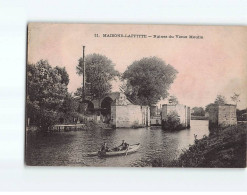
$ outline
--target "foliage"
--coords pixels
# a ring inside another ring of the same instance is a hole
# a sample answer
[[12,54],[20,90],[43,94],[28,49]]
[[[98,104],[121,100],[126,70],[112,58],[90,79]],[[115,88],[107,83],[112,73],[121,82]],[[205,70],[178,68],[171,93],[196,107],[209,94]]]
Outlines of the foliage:
[[225,96],[221,95],[217,95],[216,100],[215,98],[214,104],[221,105],[222,105],[226,104],[226,100]]
[[209,103],[211,104],[206,105],[205,110],[205,112],[209,112],[210,107],[214,105],[214,103]]
[[80,88],[77,88],[76,93],[75,91],[74,96],[77,96],[82,97],[83,92],[83,88],[82,87],[78,87]]
[[180,104],[179,103],[179,102],[176,96],[172,95],[173,96],[170,96],[168,100],[169,102],[169,104],[174,105]]
[[219,105],[223,105],[227,103],[226,100],[225,96],[221,95],[217,95],[216,99],[215,99],[214,103],[211,103],[206,106],[205,111],[208,112],[210,107],[215,104]]
[[236,113],[237,115],[237,120],[240,121],[247,121],[247,107],[246,109],[242,109],[242,110],[237,109]]
[[126,85],[125,92],[126,96],[132,100],[136,103],[142,105],[149,105],[156,104],[160,99],[168,97],[168,90],[176,77],[177,71],[175,68],[170,65],[165,63],[162,59],[155,57],[150,57],[148,58],[144,58],[138,61],[134,61],[127,69],[123,74],[122,79],[126,81]]
[[232,101],[235,102],[236,106],[238,102],[240,102],[239,98],[240,94],[238,94],[234,93],[234,94],[231,98]]
[[58,122],[63,123],[68,123],[74,120],[72,119],[78,117],[79,106],[80,106],[79,102],[74,99],[71,94],[68,93],[65,97],[62,105],[59,110],[60,114],[60,119],[62,119],[62,122],[61,120]]
[[65,69],[56,68],[52,68],[46,60],[41,60],[35,64],[27,64],[27,117],[31,119],[31,121],[35,121],[36,125],[40,127],[45,130],[51,125],[57,122],[60,114],[59,110],[63,106],[66,95],[68,94],[67,89],[68,77]]
[[204,108],[200,107],[194,107],[193,109],[192,107],[193,113],[190,115],[199,116],[205,116],[205,112]]
[[64,66],[63,68],[57,66],[56,65],[55,70],[57,70],[58,73],[61,77],[61,83],[66,85],[67,86],[69,82],[69,76]]
[[169,112],[169,114],[168,114],[166,119],[164,120],[162,120],[162,128],[165,130],[174,131],[172,130],[177,130],[181,128],[179,115],[178,114],[176,111],[171,111],[173,112]]
[[[87,91],[86,95],[90,95],[95,99],[101,98],[111,91],[112,86],[111,81],[115,79],[115,77],[119,76],[119,72],[114,69],[114,65],[115,66],[112,61],[105,56],[103,55],[97,54],[93,54],[87,55],[85,58],[85,66],[86,78],[86,82],[90,87],[90,91]],[[84,59],[80,58],[79,63],[76,68],[79,75],[83,75],[83,60]],[[78,92],[83,90],[79,89]]]
[[229,127],[222,129],[216,134],[205,136],[201,139],[195,139],[194,144],[189,146],[189,148],[182,153],[179,158],[170,162],[165,162],[165,159],[156,159],[151,162],[152,166],[159,167],[196,167],[229,168],[246,168],[246,134],[247,124],[240,124],[235,126]]

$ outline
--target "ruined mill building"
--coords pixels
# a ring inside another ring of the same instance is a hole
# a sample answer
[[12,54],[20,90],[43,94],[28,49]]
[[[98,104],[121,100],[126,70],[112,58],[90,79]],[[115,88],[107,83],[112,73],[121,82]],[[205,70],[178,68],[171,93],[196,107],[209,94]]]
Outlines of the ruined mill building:
[[90,120],[98,122],[102,122],[108,124],[112,127],[118,128],[123,127],[139,127],[150,126],[150,110],[148,106],[136,105],[128,99],[124,93],[120,92],[115,92],[107,94],[105,97],[95,100],[84,100],[82,103],[86,105],[88,110],[87,114],[83,116],[85,120]]
[[209,106],[209,112],[208,110],[209,116],[209,126],[210,128],[217,127],[225,127],[235,125],[237,124],[236,107],[236,105],[228,104],[221,105],[215,104],[211,104],[213,105]]

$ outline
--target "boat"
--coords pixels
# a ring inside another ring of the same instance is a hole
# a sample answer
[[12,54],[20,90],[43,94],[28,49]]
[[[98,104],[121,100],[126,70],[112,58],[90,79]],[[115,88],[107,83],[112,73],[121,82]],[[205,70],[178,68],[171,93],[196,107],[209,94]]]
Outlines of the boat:
[[129,145],[129,148],[127,150],[115,151],[113,150],[115,149],[114,147],[111,151],[107,152],[104,152],[100,151],[96,152],[88,153],[88,156],[96,156],[105,157],[118,156],[122,156],[120,155],[124,156],[128,154],[130,154],[136,152],[140,147],[140,143],[136,143],[138,144]]

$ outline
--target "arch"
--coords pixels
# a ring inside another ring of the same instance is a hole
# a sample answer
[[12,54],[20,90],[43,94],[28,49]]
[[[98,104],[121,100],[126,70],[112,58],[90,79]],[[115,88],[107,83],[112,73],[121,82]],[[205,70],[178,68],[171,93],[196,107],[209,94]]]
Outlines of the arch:
[[103,122],[108,123],[110,122],[111,118],[111,106],[113,101],[111,97],[106,97],[102,100],[101,105],[101,113],[103,117]]
[[82,113],[88,114],[92,114],[94,111],[94,105],[91,101],[87,100],[83,100],[81,103],[81,109],[80,109]]

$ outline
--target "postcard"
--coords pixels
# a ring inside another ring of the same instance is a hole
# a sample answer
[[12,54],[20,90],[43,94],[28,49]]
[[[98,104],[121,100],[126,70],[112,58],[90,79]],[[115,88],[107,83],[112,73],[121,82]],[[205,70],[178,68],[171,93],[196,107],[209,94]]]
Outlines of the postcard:
[[27,32],[26,97],[25,162],[26,166],[72,166],[113,167],[167,167],[246,168],[247,98],[247,28],[243,26],[216,26],[109,24],[29,23]]

